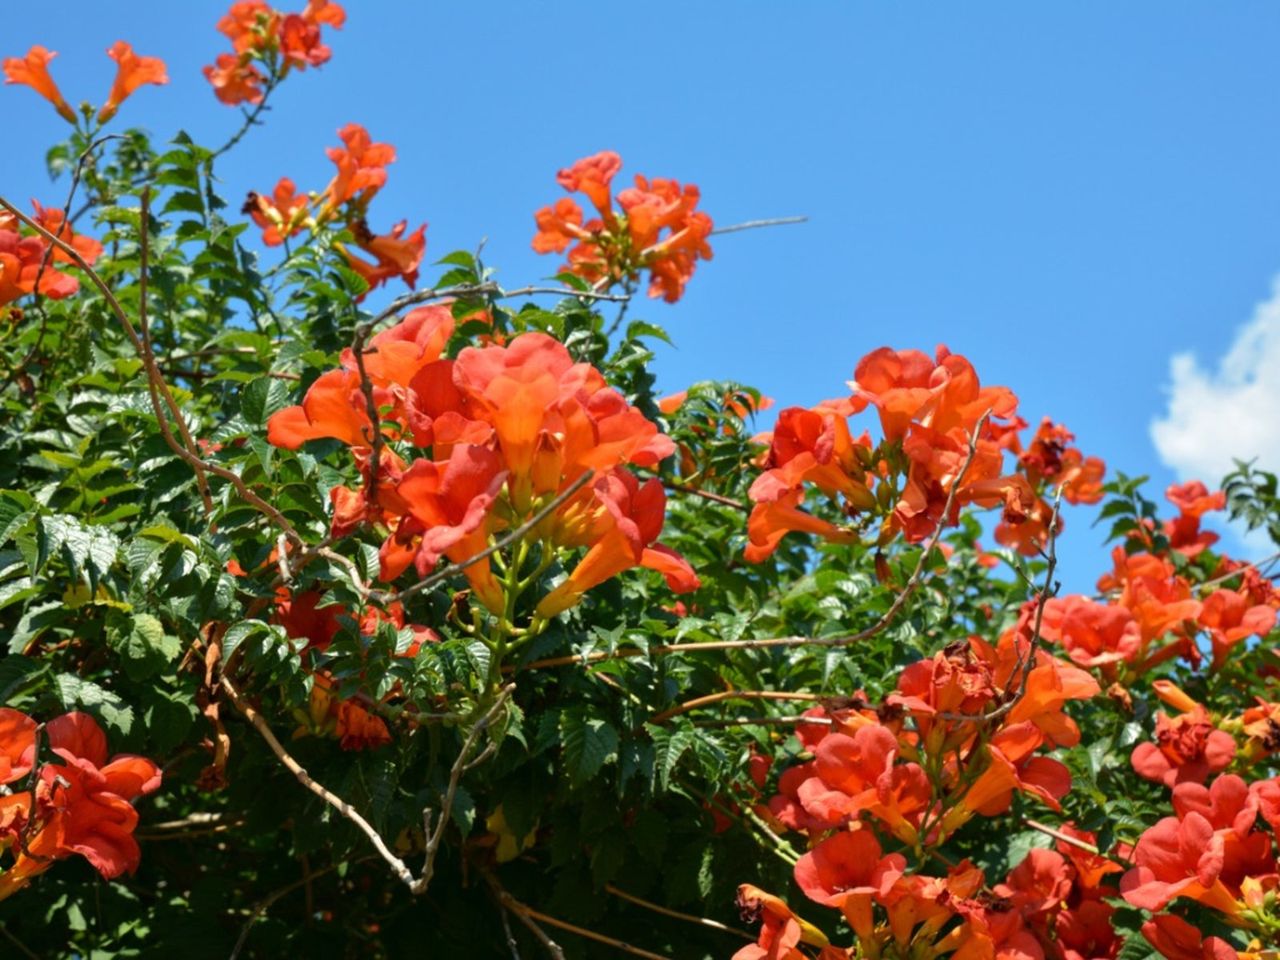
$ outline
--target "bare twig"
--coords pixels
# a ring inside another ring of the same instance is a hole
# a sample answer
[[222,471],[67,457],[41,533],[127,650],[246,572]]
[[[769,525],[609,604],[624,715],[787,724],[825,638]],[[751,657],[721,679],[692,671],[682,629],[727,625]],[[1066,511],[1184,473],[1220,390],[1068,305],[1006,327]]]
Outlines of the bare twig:
[[723,691],[695,698],[655,715],[649,719],[649,723],[660,724],[674,717],[702,707],[728,700],[768,700],[816,702],[823,699],[820,695],[811,693],[763,690],[743,690],[739,691]]
[[[493,871],[483,864],[478,864],[479,869],[505,916],[507,912],[514,914],[555,960],[565,960],[563,951],[560,947],[533,918],[525,912],[524,905],[511,896],[502,885]],[[508,928],[508,943],[512,943],[512,939]]]
[[[450,819],[453,806],[463,773],[475,764],[468,762],[477,740],[504,708],[507,700],[515,690],[515,684],[508,684],[499,693],[493,702],[469,732],[451,769],[449,780],[434,831],[431,830],[431,813],[429,809],[424,810],[423,818],[426,841],[423,870],[419,879],[410,885],[411,892],[416,894],[425,891],[433,876],[435,859]],[[488,756],[487,751],[480,756]]]
[[[503,904],[519,916],[544,923],[576,934],[587,939],[604,944],[631,955],[653,960],[669,960],[669,958],[633,945],[625,941],[593,931],[543,913],[517,900],[502,890]],[[552,954],[563,960],[563,953],[556,947]]]
[[629,299],[628,295],[591,291],[578,290],[567,287],[540,286],[532,285],[512,290],[504,290],[495,282],[486,282],[478,284],[463,284],[412,292],[398,298],[367,323],[370,328],[375,328],[407,307],[431,301],[451,298],[487,296],[496,299],[507,299],[521,296],[552,295],[613,302],[622,302]]
[[261,714],[243,698],[229,678],[224,674],[220,681],[222,687],[239,711],[254,727],[280,761],[304,787],[322,800],[351,822],[366,836],[377,852],[402,882],[412,889],[417,881],[412,872],[404,862],[390,850],[377,830],[357,811],[346,801],[315,781],[301,765],[288,752],[276,737]]
[[661,482],[669,490],[694,496],[745,512],[750,512],[752,508],[750,504],[721,494],[677,482],[663,477]]
[[615,896],[657,913],[734,935],[749,941],[754,941],[755,937],[748,933],[711,919],[677,911],[643,899],[620,889],[611,884],[605,884],[605,890]]
[[505,938],[513,960],[522,960],[518,945],[511,927],[509,919],[509,910],[499,900],[498,905],[498,911],[502,922]]
[[242,111],[244,119],[241,127],[221,146],[209,156],[209,162],[233,149],[253,126],[260,125],[258,118],[267,108],[267,102],[272,92],[278,84],[278,79],[270,78],[263,90],[262,96],[252,111]]
[[[48,324],[48,316],[42,305],[41,282],[51,261],[54,247],[51,245],[46,248],[33,284],[34,304],[41,316],[40,327],[34,344],[21,361],[16,364],[6,380],[6,385],[24,372],[38,353],[43,342]],[[62,223],[59,233],[65,230],[68,236],[72,235],[71,206],[81,181],[86,163],[98,147],[111,140],[125,138],[118,134],[110,134],[92,141],[81,154],[73,171],[72,178],[66,201],[62,209]]]
[[223,833],[243,825],[245,821],[241,818],[226,818],[221,812],[196,812],[184,818],[151,825],[134,833],[137,840],[150,842],[163,841],[177,841]]
[[800,715],[791,716],[738,716],[729,718],[693,721],[692,726],[710,728],[759,725],[760,726],[779,726],[809,724],[831,726],[835,725],[835,721],[830,718],[822,717],[811,717]]
[[550,515],[592,479],[595,471],[587,470],[563,491],[540,509],[526,522],[496,541],[488,547],[463,561],[452,563],[422,580],[397,592],[386,593],[379,591],[371,591],[370,596],[382,603],[391,603],[424,591],[447,578],[461,573],[474,564],[486,559],[495,553],[518,541]]
[[351,349],[355,359],[360,379],[361,390],[365,400],[366,411],[370,424],[370,438],[371,452],[369,468],[369,475],[366,485],[365,502],[371,507],[377,503],[378,476],[381,470],[381,454],[383,443],[381,416],[375,397],[373,384],[367,372],[365,362],[366,342],[373,330],[370,324],[358,324],[354,333]]
[[1031,819],[1023,817],[1021,822],[1028,827],[1064,843],[1095,855],[1102,855],[1097,846],[1066,834],[1054,828]]
[[[273,892],[256,905],[244,925],[230,955],[228,960],[237,960],[246,943],[252,927],[263,914],[278,900],[300,888],[307,887],[316,879],[336,870],[342,863],[333,863],[323,868],[305,873],[301,878]],[[368,861],[373,857],[366,857],[350,862],[351,866]]]
[[1197,585],[1201,588],[1215,586],[1242,574],[1251,569],[1258,570],[1261,575],[1266,576],[1264,569],[1280,559],[1280,552],[1276,552],[1260,560],[1243,564],[1238,568],[1220,576],[1211,579]]
[[1053,579],[1056,568],[1056,529],[1061,500],[1061,488],[1058,490],[1048,527],[1048,551],[1046,556],[1047,564],[1043,586],[1039,591],[1030,640],[1024,653],[1019,654],[1006,685],[1004,702],[991,710],[982,713],[972,714],[942,712],[935,714],[938,719],[963,722],[984,723],[1000,718],[1011,711],[1025,697],[1030,676],[1033,671],[1040,642],[1043,615],[1048,599],[1057,593],[1057,585]]
[[782,225],[800,224],[808,221],[808,216],[790,216],[786,217],[753,220],[713,229],[709,235],[714,236],[751,229],[764,228]]
[[240,693],[224,672],[220,684],[239,711],[254,727],[278,759],[304,787],[322,800],[351,822],[364,834],[393,873],[417,896],[425,891],[432,877],[435,858],[447,827],[460,780],[478,738],[497,715],[514,689],[514,685],[505,686],[467,735],[459,755],[453,766],[435,830],[431,831],[431,812],[429,808],[423,814],[426,851],[422,874],[417,878],[402,859],[392,852],[376,829],[346,801],[313,779],[297,760],[290,755],[273,733],[265,719]]
[[[339,563],[350,571],[355,585],[367,592],[359,573],[352,561],[323,547],[309,548],[299,532],[281,511],[251,490],[238,473],[201,458],[181,411],[160,371],[155,358],[141,337],[111,289],[76,250],[26,215],[1,196],[0,205],[62,250],[84,271],[99,289],[143,361],[147,376],[148,392],[162,437],[173,453],[190,465],[195,473],[207,514],[212,513],[213,507],[206,474],[212,474],[231,483],[240,497],[271,520],[293,544]],[[166,406],[172,415],[181,438],[181,442],[174,436],[164,412]],[[142,194],[144,234],[145,239],[148,192]]]
[[40,960],[40,957],[32,951],[13,934],[7,929],[5,925],[0,924],[0,933],[26,957],[30,960]]

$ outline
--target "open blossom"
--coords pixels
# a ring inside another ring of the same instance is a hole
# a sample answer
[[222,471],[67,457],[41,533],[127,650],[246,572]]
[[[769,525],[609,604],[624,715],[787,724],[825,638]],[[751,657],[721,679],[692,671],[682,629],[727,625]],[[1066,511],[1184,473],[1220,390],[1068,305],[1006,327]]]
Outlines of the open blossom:
[[1149,553],[1127,554],[1123,546],[1116,546],[1112,553],[1114,570],[1098,579],[1097,588],[1105,594],[1116,594],[1112,601],[1129,610],[1141,627],[1144,645],[1160,638],[1172,631],[1180,630],[1199,615],[1202,604],[1193,597],[1190,583],[1177,573],[1172,563],[1166,559]]
[[567,270],[594,284],[633,281],[646,269],[650,277],[649,295],[674,302],[680,298],[699,261],[713,257],[707,239],[714,228],[710,217],[696,209],[701,195],[697,187],[668,179],[636,176],[634,185],[617,192],[615,209],[611,183],[621,168],[621,158],[610,150],[580,160],[558,172],[557,181],[566,191],[585,194],[598,215],[587,220],[580,205],[568,197],[535,212],[536,233],[531,244],[537,253],[568,253]]
[[1271,835],[1254,828],[1259,806],[1256,796],[1238,776],[1220,776],[1209,789],[1193,784],[1183,784],[1174,789],[1175,816],[1164,818],[1144,832],[1133,852],[1134,867],[1122,877],[1120,889],[1126,901],[1135,906],[1158,912],[1177,897],[1189,898],[1235,919],[1247,908],[1248,891],[1258,879],[1275,873],[1276,866]]
[[1134,748],[1131,758],[1133,768],[1139,775],[1170,787],[1187,781],[1201,783],[1212,773],[1225,769],[1235,755],[1236,745],[1231,735],[1215,726],[1207,710],[1168,681],[1158,680],[1153,685],[1161,699],[1182,712],[1174,716],[1163,713],[1156,715],[1156,741],[1140,743]]
[[1240,954],[1224,940],[1216,936],[1205,936],[1201,930],[1174,914],[1159,914],[1142,926],[1141,931],[1147,941],[1169,960],[1238,960]]
[[[99,241],[84,234],[76,233],[67,221],[65,212],[62,208],[54,206],[46,207],[32,199],[36,222],[55,237],[76,251],[85,262],[92,266],[105,249]],[[72,257],[57,246],[52,246],[51,259],[58,262],[67,263],[74,262]]]
[[352,122],[337,131],[344,146],[326,148],[326,154],[338,169],[325,191],[324,211],[332,212],[350,202],[360,210],[366,209],[370,200],[385,183],[387,178],[386,166],[396,160],[395,148],[388,144],[373,142],[365,126]]
[[105,123],[115,115],[120,104],[144,84],[164,85],[169,82],[165,64],[160,58],[137,55],[129,43],[122,40],[117,42],[106,52],[117,64],[117,74],[107,99],[98,113],[98,123]]
[[263,242],[269,246],[279,245],[301,229],[309,213],[309,198],[304,194],[297,194],[294,182],[287,177],[280,179],[269,196],[250,192],[242,209],[263,231]]
[[[67,257],[59,251],[50,252],[48,243],[41,236],[25,236],[20,233],[16,219],[0,217],[0,307],[34,293],[54,299],[63,299],[76,293],[80,287],[77,279],[58,270],[54,263]],[[36,204],[37,220],[84,255],[91,263],[101,249],[97,242],[85,237],[73,236],[61,221],[62,211],[45,210]]]
[[218,21],[216,28],[231,41],[237,55],[267,47],[277,29],[279,14],[262,0],[240,0],[233,3],[226,14]]
[[837,833],[822,842],[801,857],[795,868],[796,883],[809,898],[819,903],[840,909],[858,936],[871,936],[873,898],[886,896],[906,870],[906,858],[896,852],[884,856],[879,842],[870,830]]
[[1042,627],[1042,638],[1061,644],[1072,661],[1084,667],[1098,667],[1117,662],[1131,661],[1140,652],[1142,645],[1141,629],[1129,611],[1123,607],[1096,603],[1082,596],[1073,596],[1065,598],[1051,598],[1045,603]]
[[1218,534],[1201,529],[1201,519],[1205,513],[1224,509],[1226,501],[1225,494],[1222,490],[1211,493],[1201,481],[1191,481],[1180,485],[1171,485],[1166,492],[1166,497],[1179,511],[1179,516],[1165,522],[1163,530],[1170,543],[1170,547],[1188,557],[1195,557],[1220,539]]
[[[106,737],[94,719],[85,713],[73,712],[48,721],[43,735],[52,758],[38,769],[34,800],[30,790],[0,797],[0,851],[17,850],[14,861],[0,877],[0,900],[27,885],[32,878],[53,866],[56,860],[75,855],[84,856],[107,880],[136,869],[141,853],[132,834],[139,818],[131,801],[160,787],[161,771],[151,760],[131,755],[118,755],[109,759]],[[29,772],[34,762],[35,722],[16,711],[5,709],[0,710],[0,774],[10,783]],[[18,848],[18,837],[24,838],[25,850]]]
[[389,234],[374,235],[362,218],[351,224],[357,248],[374,256],[373,264],[356,256],[344,247],[342,251],[349,266],[361,275],[371,290],[398,276],[412,289],[416,283],[419,265],[425,253],[425,222],[406,237],[407,221],[402,220],[393,227]]
[[3,62],[3,70],[7,84],[22,84],[30,87],[42,97],[49,101],[63,118],[74,125],[77,121],[75,113],[63,96],[49,73],[48,65],[57,54],[40,45],[33,45],[25,56],[6,58]]
[[756,943],[743,947],[734,954],[732,960],[807,960],[808,954],[798,949],[801,943],[822,948],[819,960],[827,960],[840,954],[828,953],[829,942],[822,932],[796,915],[781,899],[751,885],[745,884],[738,889],[737,902],[744,921],[748,923],[758,922],[762,925]]
[[1277,618],[1276,610],[1268,604],[1251,605],[1247,596],[1235,590],[1217,589],[1205,599],[1198,618],[1200,623],[1209,633],[1213,651],[1213,669],[1223,666],[1232,648],[1250,636],[1265,636],[1275,627]]
[[319,25],[298,14],[287,14],[281,22],[279,32],[279,43],[282,56],[286,66],[304,70],[307,66],[317,67],[322,65],[330,59],[332,52],[328,46],[321,42],[321,30]]
[[244,103],[259,104],[264,96],[265,75],[251,62],[244,62],[234,54],[224,53],[218,55],[214,64],[203,67],[202,72],[213,88],[218,101],[234,107]]

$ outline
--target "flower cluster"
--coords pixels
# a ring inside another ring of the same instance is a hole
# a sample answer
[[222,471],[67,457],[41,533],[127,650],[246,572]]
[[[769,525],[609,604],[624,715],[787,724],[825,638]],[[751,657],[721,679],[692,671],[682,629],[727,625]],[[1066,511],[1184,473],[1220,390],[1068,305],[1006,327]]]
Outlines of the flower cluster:
[[[37,234],[24,234],[17,219],[0,210],[0,307],[12,303],[25,296],[37,293],[51,299],[63,299],[77,293],[80,283],[75,277],[61,271],[55,265],[71,263],[71,257]],[[44,207],[33,200],[35,222],[57,238],[71,247],[90,265],[101,255],[103,248],[97,240],[73,231],[61,208]]]
[[[757,563],[773,553],[787,532],[805,532],[839,543],[855,542],[862,527],[880,517],[879,543],[882,547],[900,533],[909,543],[924,540],[941,524],[953,524],[965,505],[1004,507],[996,539],[1032,554],[1044,545],[1052,512],[1042,493],[1055,488],[1070,503],[1092,503],[1101,497],[1102,462],[1067,446],[1072,436],[1046,419],[1018,460],[1018,471],[1004,473],[1004,454],[1021,450],[1016,432],[1026,424],[1016,418],[1017,398],[1005,387],[982,387],[970,361],[939,346],[934,359],[917,351],[874,350],[857,364],[851,394],[807,408],[793,407],[781,411],[750,495],[754,505],[749,521],[747,559]],[[855,437],[849,418],[873,406],[878,411],[883,437],[873,445],[869,431]],[[810,490],[827,498],[827,516],[801,507]]]
[[1115,909],[1105,900],[1117,893],[1106,879],[1122,868],[1092,851],[1094,835],[1067,825],[1056,849],[1035,849],[999,884],[988,888],[984,872],[967,860],[951,866],[943,877],[911,872],[902,853],[886,853],[872,830],[862,827],[833,833],[799,858],[794,871],[796,884],[811,901],[839,911],[856,937],[856,948],[837,948],[814,926],[804,921],[781,900],[746,884],[738,892],[745,919],[763,921],[757,942],[738,951],[733,960],[799,960],[808,956],[798,944],[818,947],[820,960],[949,957],[988,960],[996,958],[1087,960],[1114,957],[1122,944],[1110,921]]
[[392,145],[373,141],[365,127],[352,122],[337,132],[344,145],[326,149],[337,170],[323,192],[299,195],[295,182],[282,177],[269,195],[250,192],[242,209],[263,232],[264,244],[278,246],[303,229],[315,230],[334,221],[345,224],[354,237],[354,246],[370,256],[371,260],[354,255],[345,244],[337,245],[349,267],[356,271],[371,289],[399,276],[411,288],[416,282],[419,266],[426,250],[425,223],[406,235],[407,221],[401,220],[387,234],[373,234],[366,221],[369,204],[387,180],[386,167],[397,159]]
[[1062,710],[1066,702],[1096,696],[1100,687],[1088,673],[1031,648],[1026,617],[1018,627],[1005,633],[994,647],[976,637],[906,667],[881,708],[816,709],[805,715],[828,718],[832,726],[800,724],[796,734],[815,759],[785,771],[767,811],[780,826],[818,836],[829,830],[844,830],[865,819],[916,851],[940,844],[975,815],[994,816],[1009,808],[1014,792],[1021,792],[1057,810],[1072,781],[1065,765],[1037,751],[1078,743],[1080,730]]
[[[117,65],[117,73],[106,100],[98,110],[96,120],[99,125],[107,122],[115,115],[120,105],[140,87],[145,84],[163,85],[168,83],[167,69],[163,61],[156,57],[138,56],[127,41],[119,40],[108,49],[107,54]],[[28,86],[51,103],[64,119],[73,124],[78,122],[77,115],[65,99],[49,72],[49,63],[57,54],[40,45],[35,45],[22,57],[6,58],[3,62],[3,70],[7,84],[20,84]]]
[[[0,706],[0,785],[8,788],[0,797],[0,855],[8,853],[14,860],[0,876],[0,900],[21,889],[60,859],[80,854],[107,879],[135,870],[141,854],[132,834],[139,820],[132,801],[159,788],[162,773],[154,762],[132,754],[108,758],[107,738],[94,719],[85,713],[71,712],[39,726],[32,718],[16,710]],[[46,750],[57,759],[41,763],[39,755]],[[31,787],[16,786],[23,778],[30,778]]]
[[[1133,867],[1121,878],[1120,889],[1124,899],[1134,906],[1158,913],[1178,899],[1191,900],[1223,915],[1230,925],[1258,934],[1261,942],[1273,944],[1280,935],[1280,912],[1277,908],[1277,866],[1274,841],[1280,830],[1280,777],[1247,784],[1241,777],[1230,774],[1219,776],[1208,786],[1192,782],[1179,783],[1172,792],[1173,816],[1164,818],[1144,832],[1132,851]],[[1143,928],[1148,939],[1169,957],[1181,957],[1174,947],[1185,945],[1188,924],[1173,914],[1158,915]],[[1235,950],[1220,941],[1225,949],[1212,955],[1236,957]]]
[[1071,659],[1082,666],[1100,669],[1107,680],[1123,684],[1178,656],[1199,664],[1203,654],[1198,638],[1206,639],[1215,671],[1226,665],[1233,649],[1253,636],[1264,636],[1275,627],[1280,593],[1252,568],[1223,557],[1198,591],[1184,560],[1175,561],[1171,553],[1185,558],[1200,557],[1218,536],[1200,529],[1200,517],[1208,510],[1222,508],[1223,493],[1209,494],[1201,482],[1170,487],[1167,496],[1180,509],[1180,515],[1161,525],[1165,535],[1160,541],[1150,535],[1157,525],[1151,522],[1134,528],[1126,544],[1113,548],[1113,570],[1097,581],[1101,600],[1080,596],[1050,599],[1045,610],[1043,637],[1061,645]]
[[[536,612],[544,620],[576,604],[586,590],[635,565],[662,571],[673,590],[693,590],[698,580],[686,561],[657,542],[665,512],[665,493],[657,478],[641,483],[625,466],[653,467],[673,450],[673,443],[587,364],[574,362],[565,346],[544,333],[525,333],[504,344],[464,348],[454,360],[443,354],[456,324],[450,304],[415,308],[397,325],[374,336],[361,361],[348,349],[339,368],[324,374],[311,386],[301,404],[276,413],[267,425],[270,442],[293,450],[311,438],[330,437],[350,445],[366,483],[359,491],[339,485],[332,490],[334,536],[343,536],[366,523],[386,532],[381,551],[381,576],[391,582],[411,567],[425,577],[443,557],[459,563],[483,551],[495,536],[524,524],[552,501],[565,498],[530,534],[542,547],[541,570],[547,569],[560,551],[587,550],[563,582],[541,599]],[[464,569],[475,597],[494,614],[503,612],[513,586],[511,569],[501,583],[493,560],[481,560]],[[380,423],[372,424],[359,368],[362,361]],[[380,451],[374,464],[375,430]],[[590,482],[575,484],[590,471]]]
[[309,0],[301,13],[285,13],[273,8],[261,0],[241,0],[233,4],[216,26],[230,41],[234,51],[219,54],[214,65],[204,66],[203,72],[219,101],[227,105],[258,104],[265,98],[267,90],[292,71],[321,66],[330,59],[332,51],[322,40],[322,27],[342,28],[346,18],[345,9],[331,0]]
[[649,296],[677,302],[700,259],[711,259],[712,252],[707,240],[714,226],[710,217],[696,209],[701,194],[696,186],[667,179],[636,176],[634,184],[612,195],[610,183],[623,165],[619,154],[605,150],[559,171],[556,180],[566,191],[585,195],[597,214],[584,222],[583,208],[569,196],[535,212],[536,232],[531,245],[537,253],[562,253],[568,248],[568,261],[564,269],[597,286],[636,283],[642,270],[650,272]]

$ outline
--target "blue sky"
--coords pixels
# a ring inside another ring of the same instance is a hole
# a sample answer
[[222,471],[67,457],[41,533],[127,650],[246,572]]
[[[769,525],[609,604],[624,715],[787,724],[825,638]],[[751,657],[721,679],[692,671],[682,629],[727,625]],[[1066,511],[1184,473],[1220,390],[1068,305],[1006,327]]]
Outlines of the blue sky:
[[[1202,453],[1235,438],[1280,467],[1280,434],[1263,423],[1280,410],[1280,381],[1257,358],[1280,354],[1280,306],[1259,315],[1257,338],[1237,344],[1235,367],[1217,369],[1280,269],[1280,91],[1273,76],[1280,7],[1270,3],[975,3],[921,6],[862,3],[420,3],[353,1],[328,66],[288,80],[268,121],[219,167],[228,196],[269,189],[281,174],[318,189],[331,171],[322,149],[353,119],[398,148],[399,160],[372,210],[372,227],[428,220],[429,260],[488,237],[487,258],[512,287],[548,275],[557,263],[529,251],[533,210],[559,196],[555,169],[605,147],[622,153],[625,170],[696,182],[716,223],[804,213],[810,223],[720,237],[678,306],[644,302],[634,314],[667,325],[678,345],[658,358],[659,385],[670,391],[707,376],[752,382],[787,406],[840,394],[859,356],[881,344],[930,350],[941,341],[972,359],[985,381],[1013,387],[1030,422],[1048,413],[1076,430],[1081,447],[1129,473],[1150,473],[1159,486],[1206,463]],[[37,41],[59,51],[53,74],[70,100],[103,99],[114,70],[102,51],[118,37],[170,63],[171,85],[141,90],[121,111],[119,124],[143,123],[161,138],[185,127],[199,142],[218,144],[237,126],[238,114],[216,102],[198,69],[226,46],[213,27],[223,3],[69,0],[6,10],[1,55],[20,54]],[[0,88],[10,147],[0,154],[0,190],[9,197],[61,198],[44,177],[39,146],[61,134],[61,120],[28,90]],[[1066,578],[1083,588],[1105,562],[1085,516],[1069,517]],[[1162,462],[1149,429],[1167,411],[1171,356],[1191,352],[1178,383],[1186,392]]]

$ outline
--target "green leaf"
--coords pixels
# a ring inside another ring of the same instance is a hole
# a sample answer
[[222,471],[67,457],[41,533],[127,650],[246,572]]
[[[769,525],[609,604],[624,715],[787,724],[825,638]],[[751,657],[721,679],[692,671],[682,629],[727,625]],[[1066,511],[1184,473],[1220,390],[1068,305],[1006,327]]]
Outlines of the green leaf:
[[0,545],[2,545],[23,528],[36,511],[35,501],[30,495],[22,491],[0,490]]
[[618,736],[616,730],[605,721],[598,718],[588,718],[580,710],[563,713],[560,720],[560,738],[565,769],[569,776],[570,785],[574,787],[580,786],[597,774],[606,763],[616,759],[618,751]]
[[10,703],[16,692],[46,670],[48,665],[36,659],[15,654],[0,659],[0,703]]
[[272,635],[272,628],[267,624],[257,619],[250,619],[237,622],[228,628],[222,639],[222,663],[225,665],[234,652],[248,639],[264,635]]
[[674,730],[648,725],[654,743],[659,782],[663,790],[669,789],[671,777],[684,754],[695,744],[696,735],[692,727],[681,727]]
[[259,426],[264,424],[271,415],[289,405],[290,391],[283,381],[269,377],[260,377],[247,385],[241,392],[241,414],[248,423]]
[[108,632],[108,643],[123,657],[125,673],[133,680],[143,680],[160,672],[181,653],[181,645],[177,638],[166,634],[162,623],[152,615],[141,613],[130,617],[128,628]]

